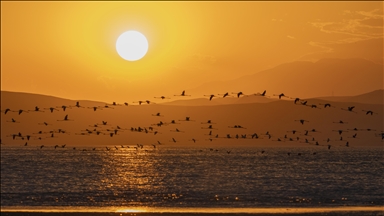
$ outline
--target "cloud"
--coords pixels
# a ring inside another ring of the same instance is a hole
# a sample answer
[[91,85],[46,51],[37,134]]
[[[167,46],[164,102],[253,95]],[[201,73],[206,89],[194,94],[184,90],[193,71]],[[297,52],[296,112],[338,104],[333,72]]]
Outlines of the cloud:
[[[309,56],[326,56],[323,54],[328,54],[336,52],[335,48],[340,48],[339,45],[348,44],[352,45],[359,42],[380,39],[381,41],[384,37],[383,28],[383,18],[384,18],[382,9],[377,9],[370,11],[354,11],[346,10],[342,12],[343,19],[339,21],[333,21],[323,22],[317,19],[315,22],[308,23],[322,32],[329,34],[337,35],[341,39],[336,40],[318,41],[312,41],[308,43],[311,46],[318,47],[322,50],[317,52],[307,54],[301,57],[300,60]],[[378,57],[374,59],[378,59],[383,57]],[[382,45],[381,48],[379,46],[378,49],[382,49]]]
[[297,39],[295,37],[288,35],[286,36],[290,39]]
[[[343,20],[336,22],[320,22],[322,21],[310,22],[313,27],[320,29],[320,31],[330,34],[342,34],[346,36],[356,38],[352,41],[355,42],[357,38],[357,40],[365,40],[377,38],[383,38],[383,25],[380,25],[380,20],[382,24],[382,22],[384,17],[378,8],[371,11],[344,11],[342,15],[346,16]],[[343,42],[351,42],[348,39]]]

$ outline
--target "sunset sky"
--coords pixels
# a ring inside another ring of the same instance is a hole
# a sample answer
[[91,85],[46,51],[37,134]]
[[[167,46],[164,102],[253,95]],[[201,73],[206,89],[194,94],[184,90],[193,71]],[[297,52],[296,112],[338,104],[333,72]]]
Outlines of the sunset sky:
[[[71,1],[49,2],[8,2],[1,2],[1,90],[36,93],[74,99],[85,99],[101,101],[127,101],[151,99],[155,96],[180,94],[182,90],[197,87],[207,82],[232,80],[292,61],[316,61],[323,58],[364,58],[379,64],[383,64],[383,2],[208,2],[75,2]],[[116,51],[115,44],[119,35],[128,30],[137,30],[147,37],[149,44],[148,54],[140,60],[132,62],[122,59]]]

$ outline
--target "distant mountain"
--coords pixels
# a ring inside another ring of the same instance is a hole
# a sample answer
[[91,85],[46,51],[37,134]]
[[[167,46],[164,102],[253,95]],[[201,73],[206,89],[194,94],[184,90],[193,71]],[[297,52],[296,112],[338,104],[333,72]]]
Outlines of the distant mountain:
[[237,104],[258,103],[268,103],[274,101],[278,100],[277,99],[258,96],[252,95],[248,95],[246,96],[242,96],[238,98],[233,96],[225,97],[227,98],[218,97],[214,98],[210,101],[209,99],[205,98],[178,100],[162,103],[162,105],[169,105],[190,106],[212,106],[216,105]]
[[81,106],[103,106],[107,103],[86,100],[77,100],[77,101],[68,99],[61,98],[53,96],[44,95],[31,93],[19,92],[1,91],[1,110],[8,108],[13,109],[18,109],[33,110],[37,105],[39,108],[60,107],[64,105],[67,106],[72,106],[76,105],[76,102],[79,101]]
[[194,94],[220,93],[230,91],[236,92],[241,91],[245,94],[250,94],[267,90],[267,95],[270,95],[283,93],[291,97],[299,97],[304,98],[330,96],[330,95],[347,96],[357,95],[383,88],[384,77],[383,66],[367,60],[361,59],[323,59],[314,63],[309,61],[293,62],[280,65],[271,69],[266,70],[234,80],[222,82],[213,82],[204,84],[197,88],[188,90],[190,92]]
[[[242,96],[240,98],[234,97],[219,98],[215,98],[210,101],[205,98],[179,100],[168,102],[162,103],[162,105],[167,105],[190,106],[209,106],[231,104],[236,104],[259,103],[268,103],[280,100],[276,97],[278,96],[272,97],[264,97],[252,95]],[[311,101],[316,100],[338,102],[346,102],[368,104],[384,104],[384,90],[377,90],[370,92],[359,95],[353,96],[343,96],[325,97],[305,98],[301,99]],[[294,100],[289,98],[285,98],[281,100]]]
[[328,97],[320,97],[316,99],[320,99],[328,101],[347,102],[351,102],[369,104],[384,104],[384,90],[375,90],[375,91],[359,95],[355,96],[348,96]]

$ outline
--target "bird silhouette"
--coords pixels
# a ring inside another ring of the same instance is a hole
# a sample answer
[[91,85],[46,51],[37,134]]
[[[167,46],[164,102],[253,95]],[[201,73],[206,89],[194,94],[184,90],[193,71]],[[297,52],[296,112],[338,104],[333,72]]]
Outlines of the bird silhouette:
[[284,95],[286,94],[282,93],[278,95],[274,94],[274,96],[278,96],[280,100],[281,98],[282,97],[288,97]]
[[73,120],[68,118],[68,114],[66,115],[65,116],[63,120],[56,120],[59,121],[73,121]]
[[333,122],[333,123],[346,124],[349,122],[345,122],[341,120],[337,122]]
[[153,97],[155,98],[159,98],[163,100],[166,99],[171,99],[169,97],[161,96],[159,97]]
[[12,110],[8,108],[4,110],[4,114],[6,114]]
[[346,109],[344,108],[340,108],[343,110],[356,113],[356,112],[352,110],[356,107],[355,106],[351,106]]
[[229,93],[227,92],[224,94],[217,94],[219,95],[223,95],[223,98],[227,97],[228,95],[229,97]]
[[370,110],[361,110],[367,113],[365,114],[367,115],[371,114],[369,115],[377,114],[379,114]]
[[190,96],[192,95],[187,95],[185,94],[185,90],[184,89],[180,95],[173,95],[175,96]]
[[30,111],[41,112],[45,112],[41,110],[39,110],[41,109],[37,106],[36,105],[34,110],[28,110]]
[[209,95],[203,95],[209,97],[210,102],[211,101],[213,97],[217,97],[213,94]]
[[236,93],[232,92],[232,94],[236,94],[237,96],[238,99],[241,95],[244,95],[243,92],[238,92]]
[[253,95],[257,96],[266,96],[266,90],[264,90],[263,93],[257,93]]
[[155,113],[157,114],[152,114],[152,116],[157,116],[162,117],[164,116],[159,113]]
[[294,120],[296,121],[299,121],[303,126],[304,122],[309,122],[309,121],[302,119],[298,120]]

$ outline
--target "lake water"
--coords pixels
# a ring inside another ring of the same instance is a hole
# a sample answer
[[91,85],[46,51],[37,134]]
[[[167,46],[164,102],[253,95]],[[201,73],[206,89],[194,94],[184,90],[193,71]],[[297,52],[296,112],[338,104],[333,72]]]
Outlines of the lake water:
[[1,209],[51,209],[58,208],[75,209],[100,208],[123,209],[138,209],[142,208],[157,209],[194,209],[235,209],[289,208],[300,208],[357,207],[362,206],[379,207],[384,205],[383,163],[383,148],[335,148],[331,149],[311,147],[295,148],[222,148],[215,149],[203,148],[174,148],[146,146],[142,149],[126,148],[112,149],[99,148],[95,150],[89,148],[85,151],[68,148],[57,148],[19,147],[1,146]]

